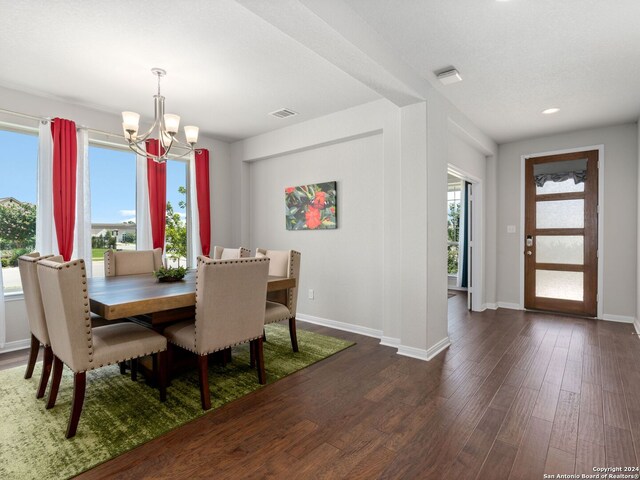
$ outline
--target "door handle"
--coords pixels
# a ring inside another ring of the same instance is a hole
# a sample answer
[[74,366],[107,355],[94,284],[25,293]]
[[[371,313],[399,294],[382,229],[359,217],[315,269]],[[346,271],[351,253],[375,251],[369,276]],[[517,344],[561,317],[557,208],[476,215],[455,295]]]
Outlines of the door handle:
[[532,255],[532,251],[530,250],[529,250],[525,253],[530,256]]

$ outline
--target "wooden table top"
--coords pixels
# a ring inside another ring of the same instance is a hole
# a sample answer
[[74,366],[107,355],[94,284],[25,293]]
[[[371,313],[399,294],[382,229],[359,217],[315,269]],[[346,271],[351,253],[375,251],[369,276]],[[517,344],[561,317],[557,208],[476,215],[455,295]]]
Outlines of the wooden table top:
[[[147,314],[186,307],[195,306],[195,295],[196,273],[194,269],[187,272],[184,281],[160,283],[153,274],[133,275],[109,277],[94,277],[88,279],[88,287],[91,311],[108,320],[113,320],[131,316]],[[297,279],[284,277],[268,276],[267,292],[272,292],[295,287]]]

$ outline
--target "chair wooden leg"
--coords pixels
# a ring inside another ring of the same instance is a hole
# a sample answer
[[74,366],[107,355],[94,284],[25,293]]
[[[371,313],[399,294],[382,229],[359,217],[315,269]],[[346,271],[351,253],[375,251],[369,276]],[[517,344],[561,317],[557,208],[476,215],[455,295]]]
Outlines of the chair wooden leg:
[[29,380],[32,376],[34,368],[37,358],[40,346],[39,340],[31,333],[31,342],[29,356],[28,360],[27,367],[24,378]]
[[166,387],[171,387],[172,368],[173,364],[174,348],[176,348],[169,342],[167,343],[166,364]]
[[126,362],[119,362],[120,373],[123,375],[126,374]]
[[58,357],[54,355],[53,362],[53,369],[52,382],[50,388],[46,406],[46,409],[50,409],[54,407],[56,401],[60,383],[63,369],[63,363]]
[[136,358],[137,359],[132,359],[130,360],[131,374],[131,380],[133,381],[137,381],[138,367],[138,359]]
[[226,367],[227,363],[227,349],[223,349],[225,350],[221,350],[218,354],[221,361],[223,367]]
[[266,377],[264,365],[263,342],[263,338],[259,338],[254,342],[256,342],[255,346],[256,354],[256,359],[259,383],[263,385],[266,383]]
[[40,382],[38,390],[36,396],[38,398],[43,398],[44,396],[49,379],[52,367],[53,359],[53,354],[52,350],[50,346],[46,346],[44,349],[43,364]]
[[256,361],[255,357],[256,357],[255,353],[256,340],[252,340],[251,342],[250,340],[250,367],[253,368],[256,366]]
[[163,351],[155,354],[157,358],[157,362],[158,370],[157,375],[159,392],[160,396],[160,401],[165,403],[166,399],[167,373],[167,351]]
[[210,393],[208,379],[208,355],[198,355],[199,373],[199,379],[201,399],[202,408],[205,410],[209,410],[211,407]]
[[72,406],[71,413],[66,434],[66,439],[75,436],[82,410],[84,400],[86,385],[86,372],[78,372],[74,374],[74,384]]
[[296,325],[296,321],[295,317],[293,317],[289,319],[289,325],[290,335],[293,352],[297,352],[299,351],[297,339]]

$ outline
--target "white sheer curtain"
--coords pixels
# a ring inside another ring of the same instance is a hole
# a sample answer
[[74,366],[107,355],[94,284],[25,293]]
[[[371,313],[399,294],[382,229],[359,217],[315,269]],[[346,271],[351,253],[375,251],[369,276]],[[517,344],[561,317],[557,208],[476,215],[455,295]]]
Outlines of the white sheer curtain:
[[136,198],[137,250],[149,250],[153,248],[150,213],[147,173],[147,157],[137,155],[136,162]]
[[189,157],[189,184],[188,197],[187,201],[189,217],[188,221],[189,229],[188,233],[189,245],[188,251],[189,253],[188,264],[190,268],[195,268],[197,264],[197,257],[202,254],[202,248],[200,238],[199,215],[196,188],[196,179],[195,154],[191,153]]
[[49,120],[42,120],[39,126],[38,180],[37,191],[36,236],[36,250],[43,254],[59,254],[53,212],[53,141],[51,131],[51,124]]
[[77,132],[77,165],[76,188],[76,212],[74,238],[74,245],[72,258],[83,258],[85,261],[87,276],[91,277],[92,271],[91,221],[91,206],[90,183],[88,149],[88,133],[86,128],[80,127]]
[[[43,254],[59,254],[53,211],[53,145],[50,120],[40,121],[39,130],[39,142],[36,229],[36,250]],[[88,150],[88,131],[84,128],[78,128],[77,135],[76,209],[74,236],[74,244],[72,258],[83,258],[86,264],[87,275],[91,277],[92,263],[91,234],[91,211]]]

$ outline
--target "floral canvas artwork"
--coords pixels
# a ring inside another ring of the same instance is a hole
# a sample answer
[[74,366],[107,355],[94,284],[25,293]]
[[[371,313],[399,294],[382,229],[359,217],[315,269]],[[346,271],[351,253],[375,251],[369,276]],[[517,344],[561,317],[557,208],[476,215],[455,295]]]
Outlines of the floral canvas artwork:
[[332,229],[337,228],[337,215],[336,181],[285,188],[286,216],[286,226],[287,230],[309,230]]

